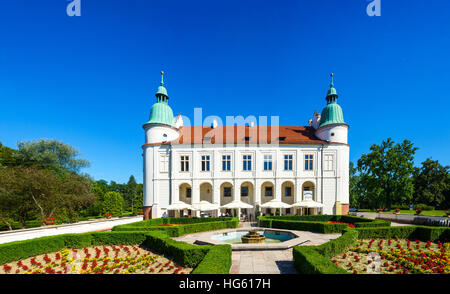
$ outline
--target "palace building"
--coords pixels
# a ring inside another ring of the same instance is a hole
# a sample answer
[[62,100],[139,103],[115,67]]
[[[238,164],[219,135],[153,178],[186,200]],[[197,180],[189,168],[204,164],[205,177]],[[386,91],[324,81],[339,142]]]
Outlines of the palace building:
[[144,188],[143,203],[144,219],[166,216],[191,216],[235,214],[253,219],[256,215],[267,214],[347,214],[349,209],[349,146],[347,142],[348,126],[344,120],[342,109],[337,102],[338,95],[333,83],[332,74],[330,87],[326,96],[326,104],[321,113],[315,112],[307,126],[256,126],[254,122],[244,126],[219,126],[216,120],[209,126],[184,126],[181,114],[174,118],[173,112],[168,103],[169,97],[163,81],[163,71],[156,95],[156,102],[151,108],[149,121],[143,125],[145,132],[145,143],[143,147]]

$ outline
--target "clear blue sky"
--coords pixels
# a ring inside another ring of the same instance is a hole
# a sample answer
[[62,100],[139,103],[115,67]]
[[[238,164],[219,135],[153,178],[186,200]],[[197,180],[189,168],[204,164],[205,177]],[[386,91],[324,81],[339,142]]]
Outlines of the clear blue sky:
[[30,1],[2,0],[0,7],[0,142],[15,149],[19,141],[45,138],[61,140],[78,148],[92,166],[84,170],[95,178],[125,182],[132,173],[142,183],[141,145],[144,141],[143,123],[147,121],[162,70],[166,72],[165,79],[173,112],[193,117],[193,107],[203,107],[203,115],[218,115],[224,119],[228,115],[279,115],[281,125],[306,125],[313,112],[324,107],[330,72],[335,73],[335,83],[346,122],[350,125],[351,160],[355,161],[373,145],[391,136],[397,142],[407,138],[417,146],[416,165],[429,157],[450,165],[450,134],[449,130],[450,88],[450,26],[449,22],[450,0],[382,0],[381,17],[370,17],[365,13],[369,0],[293,0],[279,1],[229,0],[225,1],[169,0],[82,0],[81,17],[66,16],[67,0],[48,0]]

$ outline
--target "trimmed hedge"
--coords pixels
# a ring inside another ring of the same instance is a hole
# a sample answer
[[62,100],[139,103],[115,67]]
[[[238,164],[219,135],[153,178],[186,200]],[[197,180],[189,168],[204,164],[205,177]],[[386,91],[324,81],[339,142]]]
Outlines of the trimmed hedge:
[[343,252],[356,241],[358,234],[355,229],[345,229],[341,237],[338,238],[318,246],[294,246],[293,250],[294,266],[300,274],[345,274],[348,272],[331,262],[330,258],[335,255]]
[[[140,222],[116,226],[111,230],[116,231],[162,231],[173,237],[181,236],[187,234],[206,231],[230,228],[237,228],[239,223],[238,218],[223,217],[221,218],[162,218],[147,220]],[[177,226],[171,226],[163,227],[165,226],[157,227],[162,224],[180,224]]]
[[450,228],[440,227],[414,226],[398,226],[396,227],[362,227],[354,229],[345,229],[343,235],[340,237],[318,246],[295,246],[293,250],[294,264],[295,268],[301,273],[308,274],[344,274],[348,272],[334,264],[330,259],[333,256],[342,253],[358,239],[383,238],[394,238],[409,239],[413,240],[418,239],[424,241],[434,241],[439,240],[442,242],[450,242]]
[[202,262],[193,270],[192,274],[228,274],[230,270],[232,262],[231,256],[232,252],[232,246],[227,244],[228,245],[217,245],[211,248],[206,255]]
[[357,228],[358,234],[358,239],[383,238],[398,238],[414,240],[416,239],[424,241],[434,241],[439,240],[442,242],[450,242],[450,228],[444,227],[416,226],[398,226],[394,227],[384,227],[362,228]]
[[328,234],[329,233],[338,233],[347,228],[347,224],[341,224],[327,223],[324,221],[335,221],[349,223],[353,224],[357,227],[371,227],[390,226],[390,221],[380,220],[375,220],[359,217],[344,215],[313,215],[309,216],[301,215],[294,215],[292,216],[279,216],[259,217],[260,226],[264,227],[285,229],[304,230]]
[[[164,255],[169,256],[184,266],[191,267],[195,267],[201,264],[200,272],[206,272],[214,274],[219,273],[225,273],[231,266],[227,260],[231,260],[231,246],[215,245],[203,245],[199,246],[173,240],[164,232],[153,231],[149,232],[140,231],[140,232],[125,231],[123,232],[101,232],[78,234],[67,234],[8,243],[0,244],[0,264],[16,261],[42,254],[59,251],[63,248],[81,248],[91,246],[121,244],[142,244]],[[207,255],[213,248],[214,250],[207,259]],[[220,264],[214,265],[214,260]]]

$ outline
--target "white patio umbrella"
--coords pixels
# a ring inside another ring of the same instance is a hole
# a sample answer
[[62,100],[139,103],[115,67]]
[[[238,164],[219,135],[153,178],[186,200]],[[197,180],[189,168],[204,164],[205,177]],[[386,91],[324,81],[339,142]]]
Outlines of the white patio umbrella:
[[243,202],[239,200],[235,200],[227,204],[220,207],[220,208],[227,209],[248,209],[253,208],[253,206],[244,202]]
[[210,211],[219,209],[219,205],[211,203],[207,201],[204,200],[197,203],[195,203],[192,205],[194,210],[205,211]]
[[293,204],[292,207],[298,207],[315,208],[323,208],[324,206],[324,204],[311,200],[304,200],[306,201],[301,201]]
[[276,208],[274,209],[281,208],[291,208],[291,205],[288,204],[279,200],[275,199],[272,200],[261,205],[259,206],[262,208]]
[[193,207],[191,205],[181,201],[173,203],[167,207],[167,210],[182,210],[186,209],[193,210]]

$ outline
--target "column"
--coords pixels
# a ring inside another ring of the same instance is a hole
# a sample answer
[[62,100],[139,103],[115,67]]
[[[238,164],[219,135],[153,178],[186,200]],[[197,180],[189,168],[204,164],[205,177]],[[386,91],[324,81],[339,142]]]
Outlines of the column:
[[[192,204],[195,204],[200,202],[200,188],[198,183],[197,182],[193,182],[192,185]],[[199,217],[200,215],[200,211],[196,210],[195,212],[195,216]]]

